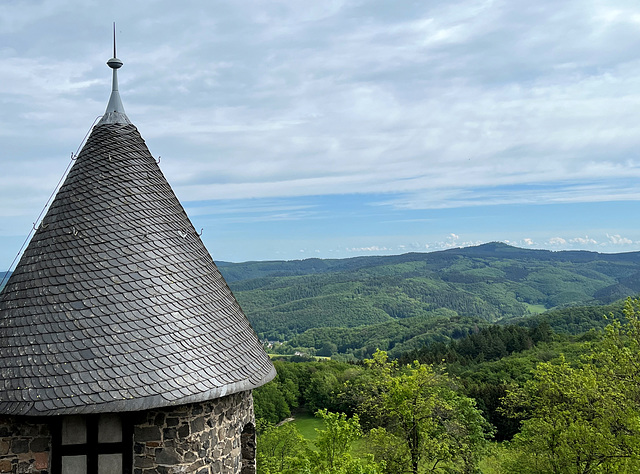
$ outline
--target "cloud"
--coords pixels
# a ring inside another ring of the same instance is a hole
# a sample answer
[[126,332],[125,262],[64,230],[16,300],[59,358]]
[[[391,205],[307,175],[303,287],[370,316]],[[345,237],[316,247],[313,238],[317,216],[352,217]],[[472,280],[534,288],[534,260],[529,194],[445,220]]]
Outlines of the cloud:
[[599,243],[594,239],[587,236],[586,236],[584,237],[577,237],[569,239],[570,244],[571,243],[576,243],[582,245],[596,245]]
[[[640,35],[631,20],[639,14],[636,7],[616,1],[609,5],[540,1],[533,9],[523,0],[510,3],[465,0],[452,5],[443,3],[407,5],[392,10],[384,2],[327,2],[311,7],[290,1],[253,2],[250,9],[222,2],[173,4],[164,1],[150,14],[139,16],[145,5],[121,10],[121,54],[126,66],[119,72],[124,105],[154,148],[168,160],[162,167],[187,200],[288,196],[377,192],[404,193],[406,208],[441,208],[485,204],[640,198],[633,188],[615,188],[615,179],[640,177],[640,165],[629,152],[639,146],[637,128],[640,97],[640,62],[630,53],[640,42]],[[0,75],[5,91],[0,97],[6,102],[0,117],[3,132],[26,136],[37,122],[45,136],[44,145],[59,140],[61,126],[68,144],[80,136],[88,113],[101,113],[108,91],[109,71],[94,54],[107,51],[108,27],[100,36],[87,36],[80,51],[69,46],[97,22],[93,19],[64,43],[69,49],[61,62],[57,42],[42,39],[64,37],[73,1],[32,14],[32,7],[11,6],[11,18],[21,19],[13,29],[0,35],[7,46],[0,55],[7,66]],[[543,184],[551,185],[544,193],[500,188]],[[106,14],[117,7],[96,3],[90,8]],[[31,144],[24,152],[38,154],[38,144]],[[578,184],[590,180],[600,192]],[[91,9],[82,7],[77,13],[85,18]]]
[[610,242],[611,243],[615,245],[627,245],[634,244],[632,240],[622,236],[618,234],[612,235],[607,234],[607,236]]
[[[233,2],[214,0],[111,2],[63,0],[56,2],[14,2],[4,7],[0,23],[0,58],[5,66],[0,73],[0,138],[1,142],[0,213],[7,233],[32,223],[93,119],[104,111],[110,88],[110,71],[104,63],[111,56],[111,25],[104,18],[118,18],[118,54],[125,64],[119,73],[121,95],[129,117],[136,124],[180,199],[194,216],[240,225],[249,222],[306,222],[330,216],[319,207],[296,206],[279,202],[288,199],[365,196],[372,213],[385,214],[385,222],[415,223],[414,234],[379,248],[441,249],[477,241],[470,227],[439,223],[429,211],[512,206],[554,206],[561,203],[631,203],[640,201],[637,183],[640,173],[640,115],[639,4],[625,0],[594,2],[538,0],[391,3],[383,0],[337,0],[303,3],[292,0]],[[625,238],[599,237],[592,229],[551,229],[543,236],[529,229],[511,237],[511,242],[572,247],[594,245],[591,239],[610,245],[627,245]],[[453,227],[465,238],[440,237]],[[339,247],[371,248],[364,240]],[[420,221],[438,228],[426,236]],[[227,212],[213,209],[224,200]],[[621,231],[605,226],[614,237]]]
[[349,252],[361,253],[364,252],[380,252],[391,251],[392,249],[382,246],[377,246],[373,245],[375,246],[364,247],[350,248],[345,249]]
[[549,239],[548,238],[547,244],[553,246],[564,245],[568,242],[563,238],[559,237],[553,237]]

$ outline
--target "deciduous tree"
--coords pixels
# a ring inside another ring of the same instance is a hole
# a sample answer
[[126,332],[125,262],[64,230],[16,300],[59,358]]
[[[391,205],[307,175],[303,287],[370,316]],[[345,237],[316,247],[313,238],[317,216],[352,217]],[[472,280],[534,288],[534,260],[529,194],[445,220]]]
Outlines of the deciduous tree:
[[474,400],[460,395],[454,388],[452,381],[446,375],[435,370],[432,366],[418,363],[402,366],[389,361],[385,352],[377,351],[371,360],[364,361],[375,376],[369,378],[371,386],[361,387],[363,402],[360,410],[378,427],[371,431],[369,438],[374,454],[387,461],[387,472],[409,472],[416,474],[426,469],[431,472],[443,471],[453,466],[462,472],[474,472],[478,459],[478,455],[484,448],[491,429],[475,406]]
[[562,357],[555,361],[540,363],[534,371],[534,377],[522,387],[510,390],[505,398],[506,411],[523,419],[521,432],[515,436],[513,444],[516,451],[515,461],[510,466],[511,472],[562,473],[590,474],[613,472],[640,472],[640,300],[628,300],[625,309],[626,323],[615,320],[607,327],[603,342],[595,344],[591,354],[583,359],[581,363],[573,366]]

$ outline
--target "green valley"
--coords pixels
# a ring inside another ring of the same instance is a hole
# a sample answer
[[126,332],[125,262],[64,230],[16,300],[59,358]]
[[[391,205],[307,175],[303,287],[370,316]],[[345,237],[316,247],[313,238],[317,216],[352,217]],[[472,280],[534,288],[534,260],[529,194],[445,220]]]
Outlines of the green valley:
[[[434,342],[459,338],[487,324],[521,322],[543,311],[578,306],[606,304],[640,292],[640,253],[608,254],[580,251],[556,252],[515,248],[501,243],[490,243],[478,246],[428,253],[414,253],[384,257],[360,257],[338,260],[312,259],[297,261],[251,262],[235,264],[220,262],[219,267],[259,336],[273,343],[277,353],[299,351],[327,356],[344,355],[347,359],[370,356],[377,347],[387,350],[392,356]],[[567,331],[574,333],[603,325],[591,318],[580,323],[565,322]],[[288,341],[283,348],[277,343]]]

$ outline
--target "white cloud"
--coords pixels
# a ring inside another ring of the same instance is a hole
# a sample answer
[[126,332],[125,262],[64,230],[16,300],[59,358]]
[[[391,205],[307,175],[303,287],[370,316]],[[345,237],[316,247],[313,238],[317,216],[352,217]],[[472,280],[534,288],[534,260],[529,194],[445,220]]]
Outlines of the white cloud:
[[576,243],[582,245],[596,245],[599,243],[594,239],[587,236],[586,236],[584,237],[577,237],[569,239],[570,244],[571,243]]
[[615,245],[628,245],[633,244],[633,241],[630,239],[622,236],[618,234],[612,235],[607,234],[607,236],[610,242],[611,243]]
[[[375,194],[377,212],[515,205],[553,205],[564,203],[640,201],[637,181],[640,176],[640,61],[636,53],[640,47],[640,4],[626,0],[583,2],[577,0],[418,2],[343,0],[304,2],[291,0],[235,2],[212,0],[113,2],[62,0],[58,2],[14,2],[2,7],[0,22],[0,58],[5,66],[0,73],[0,138],[1,142],[0,213],[7,233],[31,224],[92,120],[104,111],[110,87],[110,71],[104,63],[110,57],[111,25],[105,18],[118,18],[121,96],[129,116],[141,131],[154,155],[162,155],[161,167],[190,214],[225,219],[227,223],[316,220],[322,211],[313,207],[273,204],[278,198]],[[416,237],[378,246],[382,249],[442,249],[465,244],[459,237],[438,237],[456,227],[469,243],[477,241],[465,226],[442,225],[428,238],[417,223],[435,220],[425,214],[402,215],[405,223],[416,216]],[[550,235],[580,235],[574,238],[537,235],[529,231],[510,240],[527,245],[576,246],[629,244],[612,226],[612,237],[599,237],[589,229],[548,230]],[[199,200],[256,200],[256,212],[246,212],[244,204],[218,213],[199,206]]]
[[548,238],[547,244],[552,246],[565,245],[567,242],[564,238],[560,237],[553,237],[549,239]]
[[378,246],[374,245],[374,246],[365,247],[361,247],[347,248],[346,250],[349,252],[361,253],[364,252],[380,252],[391,251],[392,249],[382,246]]
[[[155,150],[168,160],[162,167],[187,200],[236,198],[379,192],[406,193],[405,207],[430,208],[521,202],[565,202],[640,198],[634,188],[616,188],[613,180],[640,176],[640,165],[628,151],[639,146],[640,62],[631,53],[640,42],[640,32],[628,25],[640,12],[638,6],[615,0],[607,4],[542,0],[533,8],[523,0],[507,3],[464,0],[455,4],[418,4],[392,8],[383,2],[323,2],[315,7],[290,1],[252,2],[250,8],[223,2],[161,2],[151,11],[145,3],[129,8],[94,3],[89,9],[71,1],[33,13],[33,7],[14,5],[10,10],[18,25],[0,32],[5,48],[0,55],[7,66],[0,75],[3,85],[2,133],[26,136],[37,122],[47,146],[68,147],[80,138],[89,116],[101,113],[108,94],[109,71],[103,63],[108,54],[108,28],[102,25],[99,35],[85,35],[113,11],[120,11],[121,91],[125,107]],[[83,19],[94,13],[85,29],[69,32],[68,11],[75,9]],[[548,184],[552,189],[499,192],[495,187]],[[36,142],[21,150],[24,158],[43,153]],[[601,192],[574,184],[592,180]],[[65,39],[62,61],[59,39]]]

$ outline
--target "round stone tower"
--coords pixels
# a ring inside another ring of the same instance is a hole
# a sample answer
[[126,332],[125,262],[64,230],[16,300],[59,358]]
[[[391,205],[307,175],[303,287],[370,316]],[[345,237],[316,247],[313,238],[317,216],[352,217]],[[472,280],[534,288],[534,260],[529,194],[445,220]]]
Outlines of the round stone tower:
[[60,474],[245,473],[255,473],[255,426],[251,391],[272,379],[276,373],[258,338],[139,133],[126,116],[118,90],[117,71],[123,64],[116,56],[114,36],[114,57],[107,63],[113,70],[113,88],[106,112],[92,132],[0,296],[0,472],[24,472]]

